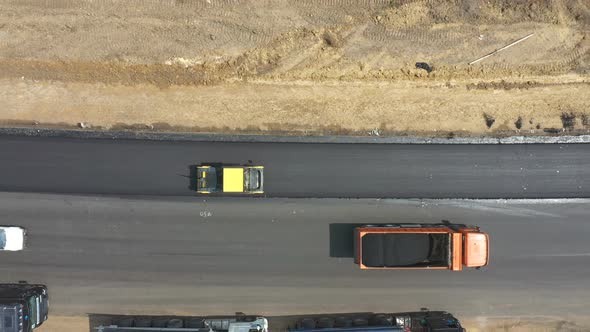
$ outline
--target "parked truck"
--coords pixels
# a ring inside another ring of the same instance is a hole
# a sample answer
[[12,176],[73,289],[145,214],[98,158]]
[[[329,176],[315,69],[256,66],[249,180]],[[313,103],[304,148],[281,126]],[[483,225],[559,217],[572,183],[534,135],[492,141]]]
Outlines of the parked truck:
[[0,251],[20,251],[24,249],[26,244],[26,230],[19,226],[0,226]]
[[414,312],[349,314],[319,315],[301,318],[292,329],[290,326],[287,330],[291,332],[444,332],[465,332],[458,319],[448,312],[442,311],[431,311],[423,307],[422,310]]
[[268,320],[262,316],[256,315],[246,315],[242,313],[236,313],[236,315],[230,316],[208,316],[204,317],[200,316],[123,316],[115,315],[111,316],[105,315],[99,318],[103,322],[96,328],[98,332],[151,332],[155,331],[168,332],[268,332]]
[[465,267],[481,268],[489,263],[489,242],[488,235],[480,231],[479,227],[445,222],[438,224],[403,224],[367,225],[354,228],[354,261],[362,269],[421,269],[461,271]]
[[21,282],[17,284],[0,284],[0,331],[5,332],[30,332],[40,326],[47,320],[48,314],[48,295],[46,286]]
[[196,189],[199,194],[264,194],[263,183],[263,174],[264,166],[240,165],[201,165],[196,167]]
[[99,332],[243,332],[266,332],[270,330],[277,332],[399,332],[465,332],[460,323],[452,314],[442,311],[430,311],[426,308],[416,312],[388,313],[356,313],[279,316],[268,319],[259,315],[246,315],[237,312],[235,316],[224,316],[202,317],[192,316],[188,317],[180,316],[135,316],[103,315],[99,317],[91,317],[91,321],[103,321],[100,325],[92,327]]

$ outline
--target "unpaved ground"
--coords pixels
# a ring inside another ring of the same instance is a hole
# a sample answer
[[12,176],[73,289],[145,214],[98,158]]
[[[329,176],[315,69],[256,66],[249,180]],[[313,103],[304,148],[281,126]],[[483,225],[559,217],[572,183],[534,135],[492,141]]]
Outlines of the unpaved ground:
[[[463,326],[470,332],[504,332],[508,331],[513,332],[590,332],[589,321],[575,318],[569,318],[565,319],[538,317],[512,318],[481,318],[461,319]],[[97,330],[90,329],[88,317],[51,316],[49,320],[45,322],[43,326],[35,331],[42,332],[92,332]]]
[[[377,0],[284,1],[248,0],[93,0],[5,0],[0,2],[0,106],[1,125],[75,126],[80,123],[97,128],[218,132],[306,134],[396,134],[451,135],[570,133],[590,131],[590,3],[585,0],[454,0],[393,1]],[[532,38],[472,66],[467,63],[533,32]],[[416,62],[427,62],[429,70],[416,67]]]

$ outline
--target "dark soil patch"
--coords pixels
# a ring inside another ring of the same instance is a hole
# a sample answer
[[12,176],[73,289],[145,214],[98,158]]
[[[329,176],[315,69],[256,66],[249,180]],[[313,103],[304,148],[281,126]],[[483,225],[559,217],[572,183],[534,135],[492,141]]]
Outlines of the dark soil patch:
[[521,129],[522,127],[523,121],[521,117],[517,117],[519,118],[515,121],[514,125],[515,124],[516,129]]
[[483,115],[485,122],[486,125],[489,130],[493,125],[495,122],[495,118],[490,115],[486,113],[483,114]]
[[[2,119],[0,122],[0,127],[34,127],[54,129],[76,129],[77,126],[62,122],[52,123],[41,123],[37,121],[22,120],[14,119]],[[102,130],[102,127],[98,126],[94,129]]]
[[133,124],[115,123],[111,128],[111,130],[119,131],[136,131],[149,130],[154,129],[153,126],[148,125],[144,124]]
[[342,47],[343,43],[342,39],[339,35],[335,33],[330,31],[326,31],[323,35],[323,39],[326,44],[331,47],[338,48]]
[[416,62],[415,66],[419,69],[423,69],[427,71],[428,73],[432,72],[433,69],[432,68],[428,63],[424,62]]
[[559,134],[561,131],[561,129],[555,128],[545,128],[542,130],[546,133],[553,134]]
[[576,116],[574,113],[571,113],[563,112],[560,117],[562,122],[563,128],[567,130],[572,130],[574,129]]
[[499,82],[481,82],[476,84],[472,83],[466,86],[468,90],[489,90],[487,89],[495,90],[493,89],[502,90],[526,89],[538,87],[544,85],[537,82],[532,81],[522,82],[507,82],[502,80]]

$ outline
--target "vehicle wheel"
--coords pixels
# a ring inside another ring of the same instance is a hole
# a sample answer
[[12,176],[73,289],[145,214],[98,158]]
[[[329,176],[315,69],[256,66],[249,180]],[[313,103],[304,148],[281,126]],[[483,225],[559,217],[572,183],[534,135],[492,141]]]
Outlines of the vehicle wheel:
[[379,319],[384,315],[373,315],[369,317],[368,322],[370,326],[374,326],[379,324],[378,323]]
[[192,318],[187,321],[187,328],[204,328],[207,326],[204,319],[198,318]]
[[137,318],[135,321],[135,327],[151,327],[152,325],[152,319],[150,318]]
[[393,320],[391,316],[389,316],[382,314],[377,314],[379,315],[372,316],[369,320],[369,325],[372,326],[391,326]]
[[335,319],[335,321],[334,326],[338,328],[352,327],[352,319],[351,319],[344,317],[339,317]]
[[155,318],[157,319],[153,319],[152,323],[152,327],[159,328],[165,328],[167,324],[168,320],[169,319],[161,318]]
[[378,227],[377,225],[373,224],[367,224],[369,225],[364,225],[361,227],[366,228],[371,228]]
[[167,328],[183,328],[183,321],[182,319],[178,319],[174,318],[169,320],[168,321],[166,325]]
[[333,318],[327,317],[323,317],[318,320],[317,325],[318,328],[333,328],[335,322]]
[[299,322],[300,328],[309,329],[315,329],[316,327],[316,323],[314,319],[308,318],[304,318]]
[[353,326],[358,327],[368,326],[368,320],[364,318],[356,318],[354,319],[353,320]]
[[134,318],[130,317],[128,318],[122,318],[114,324],[120,327],[134,327]]

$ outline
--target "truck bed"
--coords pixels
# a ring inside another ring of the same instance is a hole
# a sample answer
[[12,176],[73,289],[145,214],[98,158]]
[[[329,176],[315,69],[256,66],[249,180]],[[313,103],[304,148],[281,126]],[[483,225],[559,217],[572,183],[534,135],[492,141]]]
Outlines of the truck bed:
[[362,262],[366,267],[379,268],[404,267],[442,267],[451,265],[449,260],[451,247],[450,234],[446,233],[374,233],[365,235],[362,240]]

